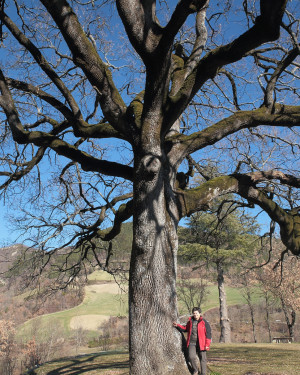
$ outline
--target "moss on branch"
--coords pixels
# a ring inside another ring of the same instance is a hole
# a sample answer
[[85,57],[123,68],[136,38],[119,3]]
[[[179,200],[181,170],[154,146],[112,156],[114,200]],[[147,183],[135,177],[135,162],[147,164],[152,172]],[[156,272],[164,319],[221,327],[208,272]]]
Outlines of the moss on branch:
[[273,220],[279,224],[281,237],[283,244],[295,255],[300,256],[300,219],[299,210],[285,210],[263,192],[258,189],[255,184],[250,175],[240,175],[220,176],[212,179],[202,184],[198,187],[193,189],[185,190],[176,189],[178,203],[182,217],[190,215],[195,212],[208,210],[213,200],[222,195],[229,193],[234,193],[261,207],[270,217]]

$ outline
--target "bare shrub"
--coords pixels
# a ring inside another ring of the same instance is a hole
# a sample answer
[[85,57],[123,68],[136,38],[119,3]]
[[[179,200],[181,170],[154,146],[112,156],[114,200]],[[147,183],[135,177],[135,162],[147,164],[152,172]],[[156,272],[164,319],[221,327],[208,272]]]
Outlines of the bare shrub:
[[15,339],[15,331],[14,324],[10,321],[4,320],[0,320],[0,375],[13,375],[17,363],[16,358],[16,353],[17,351]]

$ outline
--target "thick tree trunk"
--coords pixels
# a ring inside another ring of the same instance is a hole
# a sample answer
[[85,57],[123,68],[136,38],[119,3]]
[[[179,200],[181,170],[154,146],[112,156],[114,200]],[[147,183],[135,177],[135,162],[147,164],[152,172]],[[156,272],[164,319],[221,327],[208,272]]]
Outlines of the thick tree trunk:
[[222,343],[230,343],[231,341],[231,333],[230,320],[228,314],[227,302],[226,295],[224,278],[222,265],[219,263],[217,263],[217,271],[218,277],[217,275],[218,284],[219,300],[220,322],[220,326],[221,330],[219,342]]
[[176,232],[178,220],[177,208],[172,191],[166,184],[165,177],[160,170],[159,175],[150,180],[146,178],[135,188],[134,235],[130,271],[129,294],[130,363],[130,375],[162,375],[166,374],[179,375],[189,374],[182,351],[181,334],[172,326],[172,322],[177,320],[176,271],[177,236]]

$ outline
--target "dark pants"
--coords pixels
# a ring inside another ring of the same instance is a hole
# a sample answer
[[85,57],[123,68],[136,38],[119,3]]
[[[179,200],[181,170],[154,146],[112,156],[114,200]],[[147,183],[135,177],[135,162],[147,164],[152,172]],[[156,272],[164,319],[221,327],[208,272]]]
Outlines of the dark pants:
[[189,345],[188,349],[189,359],[190,363],[192,367],[193,373],[198,373],[198,357],[200,361],[201,372],[201,375],[206,375],[207,362],[206,351],[200,351],[199,347],[196,347],[196,345]]

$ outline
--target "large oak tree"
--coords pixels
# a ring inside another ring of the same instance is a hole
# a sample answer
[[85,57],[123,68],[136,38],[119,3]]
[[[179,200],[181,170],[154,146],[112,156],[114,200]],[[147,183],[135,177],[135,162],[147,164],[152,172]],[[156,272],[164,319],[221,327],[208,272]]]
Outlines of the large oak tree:
[[[206,210],[214,199],[228,193],[237,194],[248,206],[259,207],[279,226],[282,241],[293,254],[300,255],[300,220],[297,193],[299,186],[299,140],[296,130],[300,117],[297,75],[299,50],[298,37],[299,20],[295,1],[277,0],[214,1],[204,0],[181,0],[172,2],[148,0],[84,1],[78,0],[2,1],[0,9],[1,33],[0,83],[1,131],[1,186],[4,198],[14,197],[12,203],[26,199],[26,217],[18,217],[17,224],[36,230],[36,236],[31,235],[31,240],[40,242],[42,261],[35,269],[36,274],[43,270],[55,248],[54,236],[63,235],[63,243],[78,253],[78,265],[70,267],[66,256],[65,271],[77,272],[84,259],[90,260],[90,253],[98,257],[98,264],[108,268],[110,263],[103,261],[96,249],[97,238],[108,242],[118,233],[122,222],[133,216],[133,236],[129,288],[130,342],[130,374],[188,374],[181,350],[180,334],[170,324],[177,317],[176,284],[177,227],[180,219],[196,211]],[[188,181],[194,161],[204,173],[209,161],[218,159],[219,176],[206,178],[198,187],[188,187]],[[113,220],[112,231],[104,231],[105,218]]]

